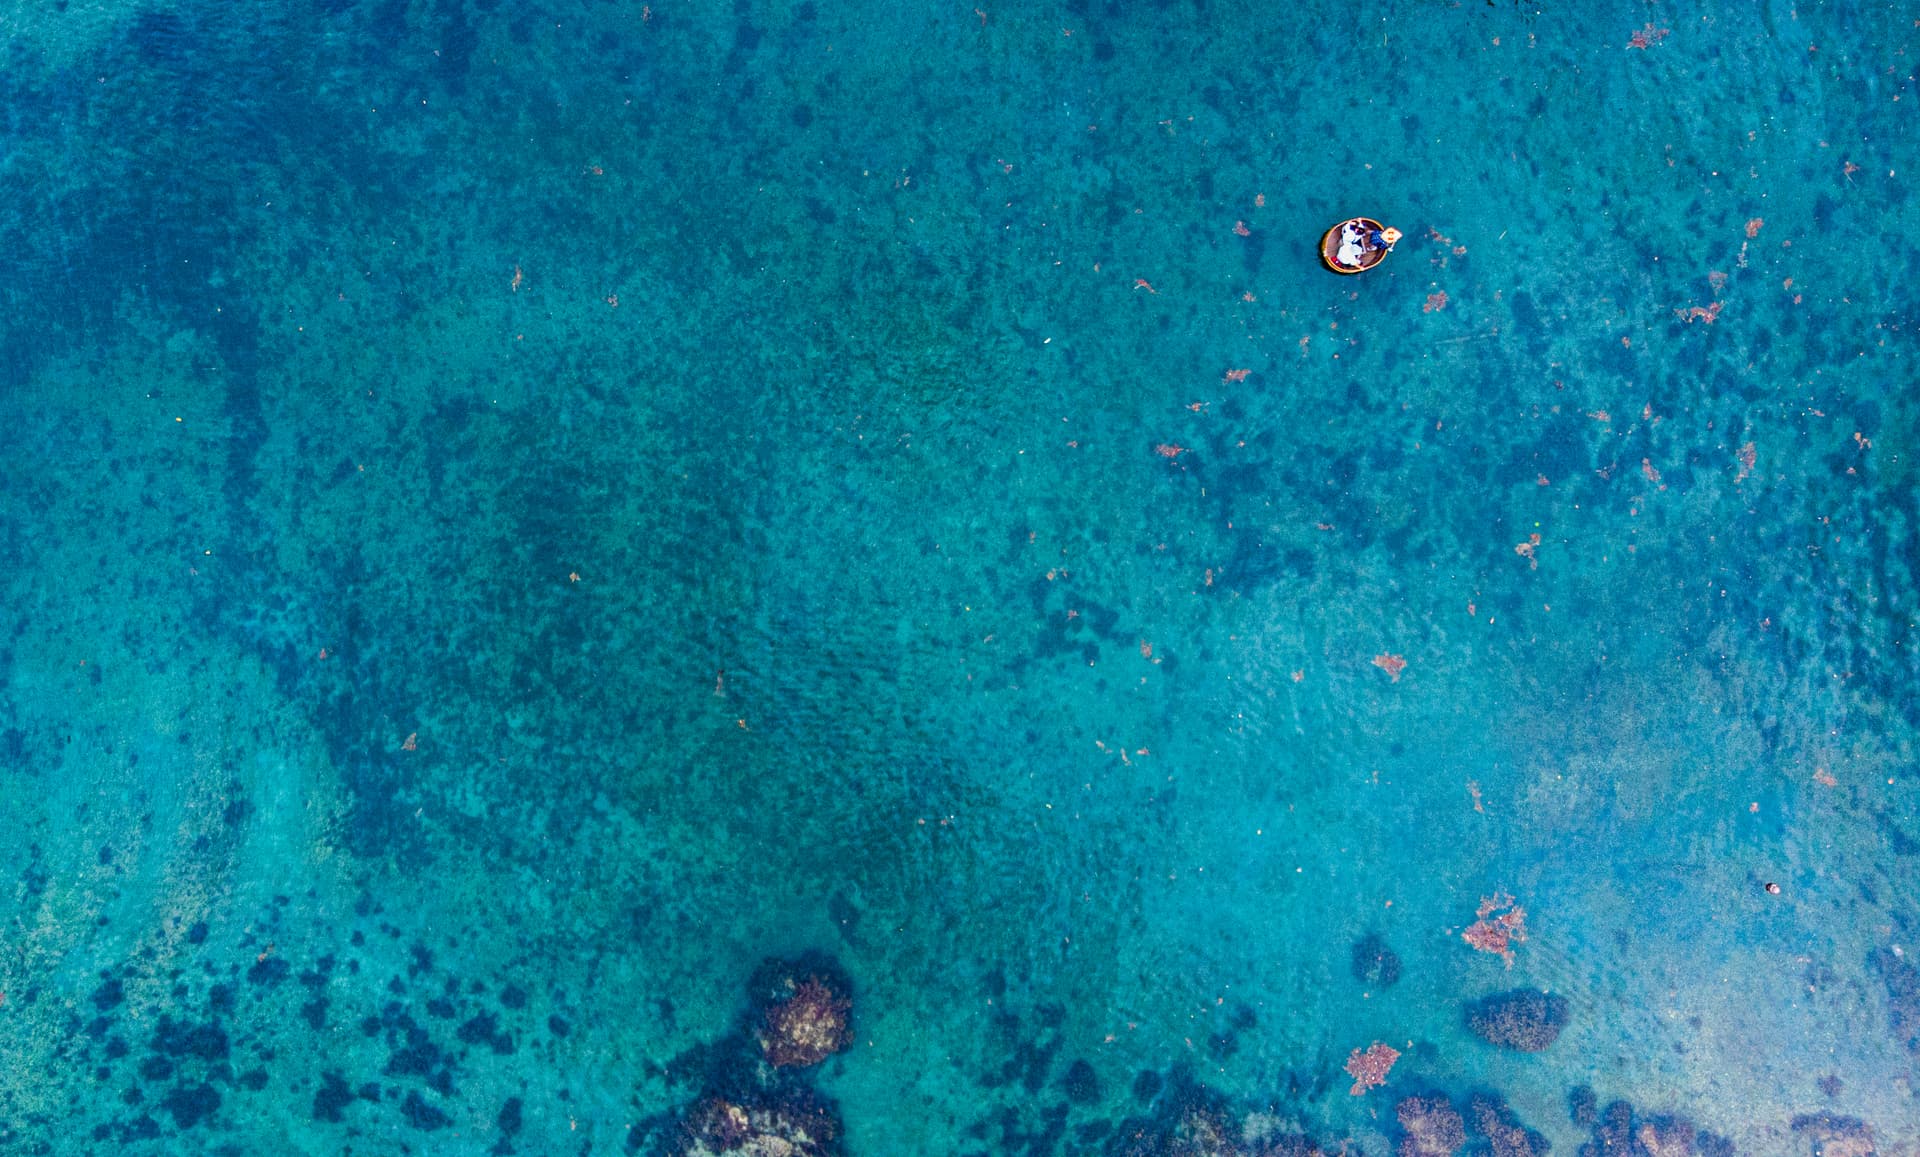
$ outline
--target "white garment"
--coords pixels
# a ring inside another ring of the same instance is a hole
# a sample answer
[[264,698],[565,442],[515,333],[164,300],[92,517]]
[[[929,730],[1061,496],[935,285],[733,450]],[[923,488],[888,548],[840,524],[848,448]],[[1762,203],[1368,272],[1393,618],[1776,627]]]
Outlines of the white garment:
[[1363,234],[1350,223],[1343,226],[1338,249],[1336,255],[1336,261],[1343,266],[1356,267],[1363,264],[1366,251]]

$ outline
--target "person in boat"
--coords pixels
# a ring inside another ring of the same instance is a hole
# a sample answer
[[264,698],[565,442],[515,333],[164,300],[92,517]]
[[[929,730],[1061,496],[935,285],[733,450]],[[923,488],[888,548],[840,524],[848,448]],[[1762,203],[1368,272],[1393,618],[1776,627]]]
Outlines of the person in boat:
[[1342,224],[1335,260],[1344,267],[1357,269],[1369,265],[1368,258],[1391,249],[1403,235],[1397,228],[1377,229],[1363,223],[1362,219],[1351,219]]
[[1366,233],[1360,226],[1357,220],[1350,220],[1342,224],[1335,260],[1341,265],[1350,268],[1358,268],[1365,264],[1365,258],[1371,248]]

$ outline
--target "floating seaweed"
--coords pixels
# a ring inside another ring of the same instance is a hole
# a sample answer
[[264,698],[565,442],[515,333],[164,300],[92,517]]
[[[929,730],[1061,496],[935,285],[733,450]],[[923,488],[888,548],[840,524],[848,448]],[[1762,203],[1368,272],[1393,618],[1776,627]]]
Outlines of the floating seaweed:
[[1363,1052],[1357,1048],[1352,1051],[1344,1067],[1346,1072],[1355,1079],[1350,1091],[1352,1095],[1362,1095],[1372,1088],[1385,1084],[1390,1071],[1401,1055],[1399,1051],[1383,1043],[1375,1042]]
[[1526,941],[1525,911],[1511,895],[1497,891],[1494,896],[1483,898],[1477,910],[1477,920],[1462,933],[1462,938],[1477,950],[1501,956],[1510,969],[1513,962],[1512,944]]

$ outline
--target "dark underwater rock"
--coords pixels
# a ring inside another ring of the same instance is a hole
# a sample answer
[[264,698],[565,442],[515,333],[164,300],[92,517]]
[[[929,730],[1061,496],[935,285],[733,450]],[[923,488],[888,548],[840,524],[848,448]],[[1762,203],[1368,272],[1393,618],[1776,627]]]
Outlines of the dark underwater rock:
[[1902,955],[1884,947],[1869,953],[1869,966],[1881,977],[1887,992],[1890,1028],[1893,1039],[1911,1053],[1920,1056],[1920,971]]
[[1824,1112],[1798,1115],[1790,1121],[1793,1132],[1811,1143],[1816,1157],[1872,1157],[1876,1151],[1871,1129],[1863,1120]]
[[354,1101],[354,1093],[339,1072],[328,1071],[322,1074],[322,1084],[315,1092],[311,1112],[314,1121],[340,1122],[344,1117],[343,1109]]
[[1569,1117],[1572,1123],[1585,1127],[1593,1127],[1598,1119],[1597,1097],[1593,1089],[1585,1084],[1569,1089],[1568,1098]]
[[424,1131],[435,1131],[452,1124],[453,1120],[448,1114],[423,1099],[417,1091],[410,1090],[401,1107],[402,1114],[413,1128]]
[[1351,971],[1354,978],[1361,983],[1371,987],[1386,988],[1396,983],[1402,974],[1401,960],[1378,933],[1369,933],[1353,943],[1351,950]]
[[162,1108],[172,1114],[177,1127],[183,1131],[195,1126],[218,1109],[222,1099],[219,1093],[208,1084],[200,1084],[178,1087],[170,1091],[160,1104]]
[[1470,1101],[1470,1114],[1476,1131],[1485,1137],[1493,1157],[1546,1157],[1550,1143],[1540,1134],[1527,1128],[1506,1103],[1497,1096],[1477,1095]]
[[1101,1092],[1100,1081],[1093,1067],[1084,1059],[1077,1059],[1070,1066],[1061,1082],[1068,1099],[1072,1104],[1083,1105],[1092,1104],[1100,1098]]
[[1470,1004],[1466,1011],[1466,1024],[1478,1036],[1496,1046],[1526,1052],[1539,1052],[1552,1045],[1570,1019],[1570,1007],[1563,997],[1533,989],[1514,989],[1488,996]]
[[1576,1092],[1586,1094],[1581,1103],[1590,1111],[1574,1122],[1589,1124],[1593,1129],[1592,1137],[1579,1148],[1577,1157],[1737,1157],[1730,1141],[1709,1131],[1700,1129],[1689,1119],[1671,1114],[1639,1115],[1628,1101],[1615,1100],[1596,1112],[1592,1111],[1593,1092],[1582,1085]]

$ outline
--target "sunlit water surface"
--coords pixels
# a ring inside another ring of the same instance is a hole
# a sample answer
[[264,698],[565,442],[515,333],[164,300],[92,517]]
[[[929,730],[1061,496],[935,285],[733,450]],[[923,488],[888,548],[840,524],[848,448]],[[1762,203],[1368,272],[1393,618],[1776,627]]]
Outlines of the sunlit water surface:
[[[715,1096],[763,1114],[811,1105],[819,1154],[1386,1154],[1414,1096],[1488,1151],[1749,1154],[1920,1152],[1920,883],[1915,323],[1915,13],[1899,4],[1097,3],[1050,5],[312,0],[257,6],[99,1],[8,6],[0,127],[0,606],[0,1151],[31,1153],[547,1154],[712,1151],[685,1126]],[[769,1000],[812,975],[852,997],[846,1050],[814,1067],[762,1063]],[[1316,264],[1320,232],[1361,212],[1407,233],[1380,269],[1340,278]],[[1498,1047],[1472,1030],[1474,1002],[1513,989],[1516,1005],[1538,1051]],[[1378,1042],[1399,1054],[1380,1087],[1354,1089],[1348,1059]]]

